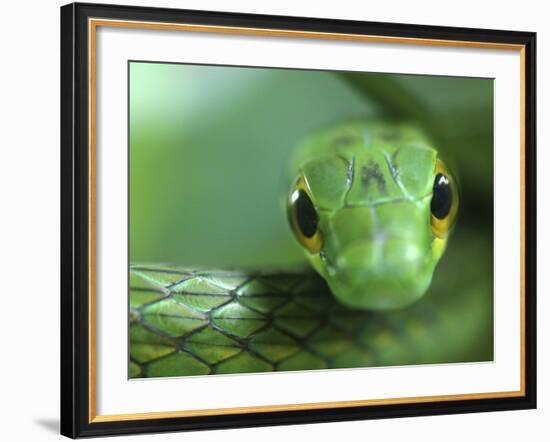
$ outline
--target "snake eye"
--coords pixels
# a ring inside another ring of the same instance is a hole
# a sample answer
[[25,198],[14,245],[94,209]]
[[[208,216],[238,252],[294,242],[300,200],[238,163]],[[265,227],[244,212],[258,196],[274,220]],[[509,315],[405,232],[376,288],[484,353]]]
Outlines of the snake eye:
[[288,207],[288,216],[291,227],[296,237],[303,247],[305,247],[310,253],[314,254],[319,252],[322,246],[322,240],[319,228],[319,217],[312,201],[304,178],[300,177],[291,191],[289,196]]
[[431,224],[434,235],[440,238],[444,238],[453,225],[455,220],[458,207],[458,193],[456,184],[452,176],[448,171],[442,161],[438,159],[436,162],[435,175],[432,194],[431,207]]

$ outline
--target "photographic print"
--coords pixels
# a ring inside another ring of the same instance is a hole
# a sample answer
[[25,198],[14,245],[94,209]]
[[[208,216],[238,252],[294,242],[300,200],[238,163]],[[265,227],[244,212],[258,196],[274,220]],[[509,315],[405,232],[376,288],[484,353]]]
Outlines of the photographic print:
[[536,408],[536,130],[535,79],[536,34],[525,32],[107,5],[72,4],[61,7],[61,433],[72,437],[306,423]]
[[128,61],[129,180],[129,340],[128,373],[130,378],[159,377],[482,362],[493,361],[493,78],[482,78],[183,64],[146,61]]

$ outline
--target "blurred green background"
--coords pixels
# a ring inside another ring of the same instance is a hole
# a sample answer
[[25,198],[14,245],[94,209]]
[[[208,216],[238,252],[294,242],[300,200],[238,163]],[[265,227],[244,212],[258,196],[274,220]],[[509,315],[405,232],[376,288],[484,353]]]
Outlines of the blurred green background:
[[478,233],[492,250],[493,142],[493,81],[486,79],[356,73],[340,73],[298,70],[208,66],[139,62],[131,62],[130,67],[129,127],[130,133],[130,262],[173,262],[194,267],[239,267],[286,266],[305,262],[301,249],[296,245],[288,227],[283,203],[288,184],[286,172],[292,149],[303,136],[314,129],[350,118],[377,116],[387,114],[418,120],[432,136],[435,145],[459,178],[461,186],[461,203],[459,223]]

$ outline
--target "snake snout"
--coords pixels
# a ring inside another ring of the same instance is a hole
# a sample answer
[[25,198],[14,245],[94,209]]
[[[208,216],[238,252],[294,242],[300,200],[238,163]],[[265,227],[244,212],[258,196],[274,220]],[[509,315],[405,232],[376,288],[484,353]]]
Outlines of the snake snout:
[[407,201],[395,203],[380,203],[375,206],[347,207],[334,213],[320,224],[324,233],[324,250],[327,267],[325,274],[332,291],[341,302],[354,308],[382,310],[401,307],[410,304],[421,297],[430,285],[435,264],[431,249],[432,235],[430,227],[430,209],[427,200],[418,205]]
[[421,245],[409,240],[389,239],[368,241],[350,245],[340,253],[336,261],[336,266],[343,279],[352,285],[364,283],[368,279],[378,278],[382,279],[405,280],[409,277],[415,277],[421,266],[426,251],[421,249]]
[[338,256],[335,263],[337,277],[329,282],[334,293],[342,302],[354,308],[379,309],[397,308],[408,304],[422,296],[427,289],[431,281],[431,268],[426,263],[426,251],[420,242],[395,238],[388,238],[383,240],[361,242],[349,245]]

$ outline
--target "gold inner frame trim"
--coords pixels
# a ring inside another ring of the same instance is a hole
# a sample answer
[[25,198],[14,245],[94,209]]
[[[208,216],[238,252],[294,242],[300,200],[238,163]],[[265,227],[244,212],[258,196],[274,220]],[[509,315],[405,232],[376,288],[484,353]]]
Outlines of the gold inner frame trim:
[[[89,18],[88,23],[89,49],[88,53],[89,133],[89,272],[89,405],[88,419],[90,423],[223,415],[235,415],[248,413],[311,410],[397,404],[407,404],[448,401],[475,400],[518,397],[525,396],[525,46],[520,44],[506,44],[500,43],[367,35],[239,27],[133,21]],[[505,50],[518,51],[520,55],[520,167],[521,172],[520,195],[521,200],[520,259],[520,390],[514,391],[458,394],[343,401],[238,407],[213,409],[199,409],[138,413],[103,415],[96,415],[96,240],[96,42],[97,30],[99,26],[106,27],[215,33],[227,34],[350,41],[393,44],[411,44],[416,45]]]

